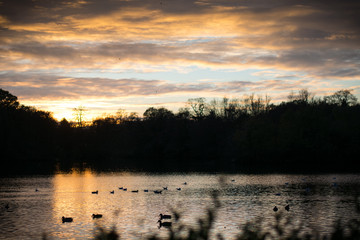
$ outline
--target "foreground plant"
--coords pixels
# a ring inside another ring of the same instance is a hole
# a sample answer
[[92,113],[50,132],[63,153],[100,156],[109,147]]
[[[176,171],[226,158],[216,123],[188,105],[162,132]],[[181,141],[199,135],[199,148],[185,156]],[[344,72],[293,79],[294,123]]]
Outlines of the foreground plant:
[[[310,234],[305,230],[303,224],[299,223],[294,223],[293,219],[280,214],[275,214],[273,222],[267,224],[260,218],[248,222],[242,226],[240,233],[236,236],[235,240],[360,240],[360,219],[357,217],[344,224],[339,220],[334,224],[333,230],[329,236],[322,236],[314,229]],[[220,234],[214,235],[212,232],[217,210],[220,206],[216,192],[213,195],[213,207],[208,208],[206,214],[203,218],[198,218],[198,227],[190,227],[180,222],[181,215],[175,211],[173,211],[176,223],[170,228],[166,237],[161,237],[156,234],[146,239],[150,240],[200,240],[217,239],[221,240],[226,239]],[[115,240],[120,238],[114,229],[108,230],[100,228],[95,237],[96,240]],[[360,213],[360,205],[357,201],[357,212]]]

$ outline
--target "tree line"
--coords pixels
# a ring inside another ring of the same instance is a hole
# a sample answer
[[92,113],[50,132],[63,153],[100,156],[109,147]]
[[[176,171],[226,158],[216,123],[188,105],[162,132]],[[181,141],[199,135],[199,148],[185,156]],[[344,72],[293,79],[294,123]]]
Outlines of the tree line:
[[115,114],[97,118],[87,125],[82,122],[84,111],[83,107],[76,108],[77,120],[74,124],[64,119],[57,123],[50,113],[20,104],[15,96],[5,90],[0,89],[0,104],[1,154],[3,159],[1,169],[2,174],[11,173],[50,173],[58,170],[67,171],[74,167],[79,168],[90,168],[101,171],[115,171],[119,170],[164,172],[169,171],[182,171],[265,173],[282,172],[288,173],[311,172],[358,172],[360,168],[358,158],[360,151],[360,105],[350,90],[340,90],[329,96],[317,97],[305,89],[290,93],[287,101],[272,105],[270,96],[263,97],[252,94],[241,98],[225,98],[208,101],[204,98],[189,99],[185,106],[175,113],[163,107],[151,107],[146,110],[141,118],[135,113],[128,113],[124,110],[120,110]]

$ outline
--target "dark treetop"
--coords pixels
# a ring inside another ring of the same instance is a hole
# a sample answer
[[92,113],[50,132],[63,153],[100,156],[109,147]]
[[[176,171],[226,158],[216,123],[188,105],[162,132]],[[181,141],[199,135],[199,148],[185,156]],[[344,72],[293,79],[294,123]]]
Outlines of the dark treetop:
[[0,89],[0,125],[1,175],[10,174],[28,174],[51,173],[57,170],[66,171],[74,167],[88,167],[101,171],[112,171],[121,170],[162,172],[167,171],[182,171],[265,173],[281,172],[288,173],[359,172],[360,138],[360,106],[349,90],[342,90],[323,98],[315,98],[305,90],[301,90],[297,95],[291,94],[288,101],[277,105],[270,104],[270,100],[252,95],[242,100],[236,99],[224,99],[207,103],[204,98],[189,99],[187,106],[175,113],[164,108],[148,108],[141,119],[135,115],[125,116],[112,116],[95,120],[87,126],[71,123],[64,119],[60,123],[53,119],[51,113],[19,104],[16,97],[4,90]]

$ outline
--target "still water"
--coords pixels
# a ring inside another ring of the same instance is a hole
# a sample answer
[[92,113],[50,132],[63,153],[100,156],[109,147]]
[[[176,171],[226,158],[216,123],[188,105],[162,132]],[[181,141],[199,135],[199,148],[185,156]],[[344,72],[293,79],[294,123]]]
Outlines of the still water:
[[[159,213],[170,214],[174,210],[181,214],[180,224],[173,221],[173,226],[183,224],[189,227],[196,227],[198,218],[204,217],[207,208],[214,206],[212,194],[216,190],[221,205],[218,209],[213,233],[220,233],[227,239],[233,239],[240,231],[242,224],[260,217],[268,224],[274,221],[274,205],[278,206],[280,213],[293,218],[294,224],[302,222],[305,228],[315,229],[322,234],[328,234],[336,219],[348,220],[356,216],[355,197],[360,191],[360,175],[229,175],[207,174],[167,174],[163,175],[122,173],[95,174],[88,171],[84,173],[58,174],[50,176],[40,176],[9,178],[0,178],[0,239],[41,239],[44,233],[48,239],[91,239],[98,225],[110,230],[114,226],[122,239],[142,239],[152,234],[164,237],[168,230],[164,228],[158,228]],[[73,217],[73,223],[62,223],[61,216]],[[103,214],[101,219],[92,219],[91,214]],[[155,194],[153,190],[162,190],[162,194]],[[283,209],[288,203],[291,211]],[[119,189],[127,187],[127,191]],[[98,194],[91,193],[97,190]],[[138,189],[137,193],[131,192]]]

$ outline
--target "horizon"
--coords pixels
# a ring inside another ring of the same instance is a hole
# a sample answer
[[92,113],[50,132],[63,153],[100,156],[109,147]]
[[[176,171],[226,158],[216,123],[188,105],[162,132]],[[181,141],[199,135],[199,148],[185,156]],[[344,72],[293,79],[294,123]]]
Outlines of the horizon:
[[2,54],[0,64],[0,87],[16,95],[21,103],[42,110],[51,112],[59,122],[62,118],[74,119],[72,109],[83,105],[87,110],[86,115],[88,121],[104,114],[113,114],[120,109],[141,115],[148,107],[164,107],[174,112],[185,105],[189,98],[205,97],[208,101],[214,98],[239,98],[254,93],[261,96],[269,95],[274,103],[284,101],[290,92],[306,89],[318,96],[328,96],[341,89],[350,89],[356,97],[360,99],[360,30],[358,26],[360,3],[354,0],[345,2],[331,1],[294,1],[280,0],[275,2],[251,1],[237,1],[187,0],[179,2],[173,0],[151,1],[118,1],[82,0],[70,2],[64,0],[50,3],[46,1],[20,1],[2,0],[0,12],[0,50]]

